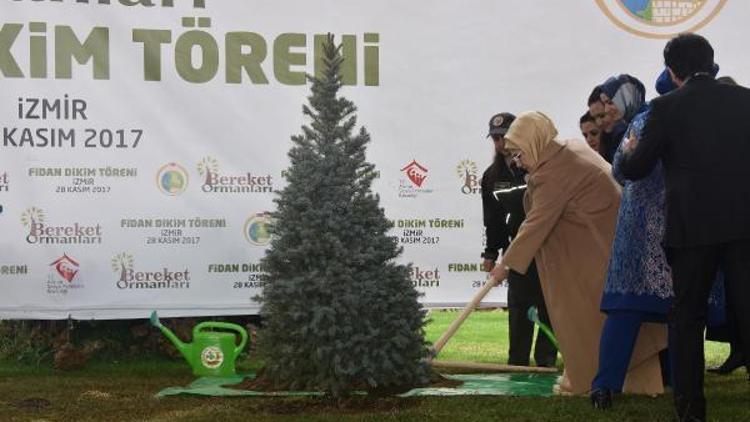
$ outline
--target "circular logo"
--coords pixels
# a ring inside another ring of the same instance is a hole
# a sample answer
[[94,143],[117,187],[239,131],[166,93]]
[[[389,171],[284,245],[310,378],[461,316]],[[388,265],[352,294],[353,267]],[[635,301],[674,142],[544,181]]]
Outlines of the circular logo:
[[224,362],[224,357],[222,351],[217,347],[213,346],[209,346],[204,349],[201,353],[201,363],[206,367],[210,369],[214,369],[220,366]]
[[175,196],[184,192],[187,187],[188,181],[188,174],[183,167],[175,163],[169,163],[160,168],[157,174],[157,185],[163,193],[171,196]]
[[269,244],[272,238],[270,227],[272,223],[270,213],[266,212],[262,212],[248,218],[244,226],[244,234],[247,241],[252,244],[258,246],[264,246]]
[[679,33],[697,31],[711,21],[720,11],[727,0],[596,0],[597,4],[609,19],[622,29],[639,36],[650,38],[669,38]]

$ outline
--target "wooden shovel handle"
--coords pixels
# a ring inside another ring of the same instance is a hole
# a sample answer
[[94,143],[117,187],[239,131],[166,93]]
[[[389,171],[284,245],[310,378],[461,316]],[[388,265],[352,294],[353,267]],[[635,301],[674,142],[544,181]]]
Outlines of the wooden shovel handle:
[[432,358],[436,357],[444,346],[455,333],[465,320],[476,308],[479,304],[489,292],[493,288],[498,284],[498,281],[493,277],[487,281],[483,287],[465,307],[457,319],[452,322],[448,329],[434,344],[432,350]]

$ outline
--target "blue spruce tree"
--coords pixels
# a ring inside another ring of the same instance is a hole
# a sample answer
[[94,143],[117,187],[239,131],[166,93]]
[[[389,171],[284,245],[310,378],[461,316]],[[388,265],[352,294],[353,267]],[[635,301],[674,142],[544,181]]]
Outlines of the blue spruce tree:
[[319,390],[338,397],[355,389],[386,389],[420,385],[428,381],[428,366],[424,363],[428,350],[424,337],[424,312],[418,302],[418,294],[410,280],[408,267],[394,262],[403,250],[387,234],[391,226],[371,189],[376,173],[373,164],[367,162],[365,155],[370,136],[363,127],[355,132],[356,108],[352,102],[338,95],[342,85],[340,70],[343,61],[340,50],[330,33],[324,45],[323,72],[319,77],[309,77],[312,93],[302,111],[311,120],[310,126],[302,126],[302,134],[292,137],[293,145],[289,153],[291,164],[286,175],[288,183],[276,199],[277,210],[274,214],[273,240],[264,260],[267,278],[261,299],[264,326],[259,335],[260,352],[265,362],[264,378],[278,388]]

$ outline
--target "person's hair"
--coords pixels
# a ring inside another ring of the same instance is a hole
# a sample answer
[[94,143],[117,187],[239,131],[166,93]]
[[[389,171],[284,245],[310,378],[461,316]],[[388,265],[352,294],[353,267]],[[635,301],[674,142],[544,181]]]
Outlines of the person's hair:
[[718,78],[717,77],[717,82],[728,85],[733,85],[735,86],[739,84],[731,77],[729,76],[723,76]]
[[595,120],[592,115],[588,112],[586,112],[581,116],[579,121],[579,125],[581,125],[587,122],[590,122],[595,123]]
[[588,105],[589,106],[594,103],[597,102],[601,102],[601,95],[603,92],[600,86],[596,86],[592,91],[588,98],[587,106]]
[[671,39],[666,45],[663,52],[664,56],[665,65],[670,68],[677,78],[684,80],[698,72],[712,73],[714,62],[714,51],[709,42],[703,37],[696,34],[688,33],[686,34],[681,34]]

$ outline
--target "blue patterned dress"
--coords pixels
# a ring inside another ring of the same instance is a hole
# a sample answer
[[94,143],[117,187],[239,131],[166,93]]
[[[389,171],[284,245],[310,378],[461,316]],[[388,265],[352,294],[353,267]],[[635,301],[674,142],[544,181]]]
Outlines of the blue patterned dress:
[[623,186],[621,203],[601,307],[604,312],[621,310],[628,311],[637,311],[651,314],[666,315],[673,298],[671,271],[667,263],[665,253],[661,245],[665,226],[665,189],[662,166],[659,162],[649,176],[639,181],[625,180],[618,167],[622,161],[624,141],[632,134],[639,138],[648,115],[648,109],[634,117],[623,140],[615,153],[613,164],[613,176]]
[[[617,311],[635,311],[656,315],[666,315],[672,303],[673,295],[671,272],[662,244],[665,224],[665,188],[662,164],[659,162],[649,176],[641,180],[633,181],[625,180],[619,169],[622,160],[624,143],[631,135],[639,139],[648,115],[648,109],[635,117],[628,128],[625,136],[615,154],[613,161],[613,176],[623,186],[621,203],[601,307],[602,312]],[[724,290],[723,275],[720,271],[713,286],[708,305],[709,326],[724,324]]]

